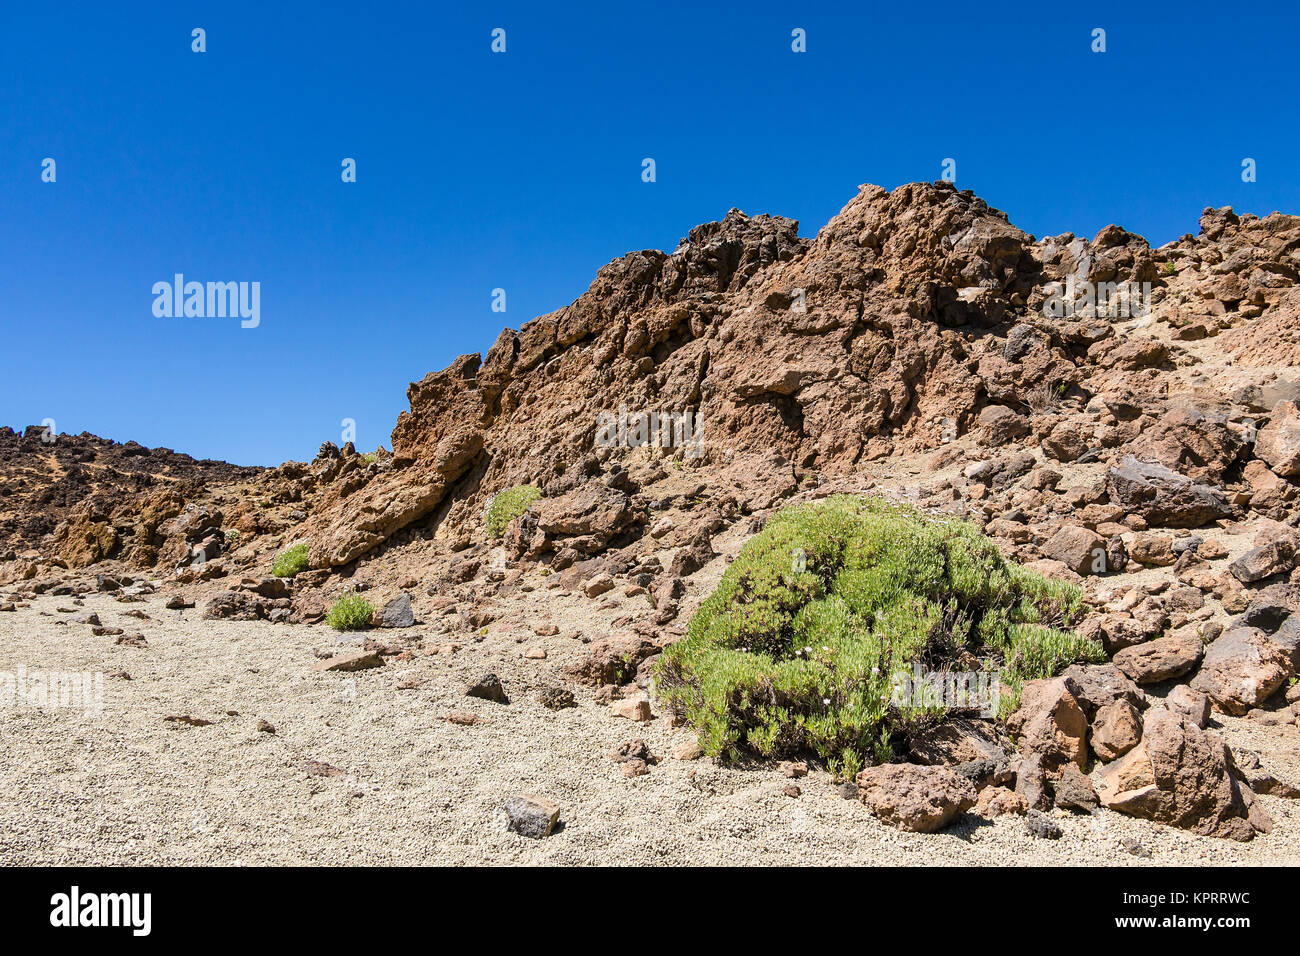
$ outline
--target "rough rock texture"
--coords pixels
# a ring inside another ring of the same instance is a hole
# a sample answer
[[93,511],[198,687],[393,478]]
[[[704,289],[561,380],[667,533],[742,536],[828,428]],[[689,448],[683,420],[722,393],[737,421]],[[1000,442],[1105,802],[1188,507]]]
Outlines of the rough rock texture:
[[1029,681],[1024,684],[1020,708],[1008,720],[1008,730],[1017,737],[1021,751],[1039,758],[1047,771],[1058,769],[1065,763],[1073,763],[1082,768],[1087,766],[1087,749],[1088,721],[1078,699],[1079,688],[1070,677],[1060,677],[1052,679]]
[[1097,787],[1103,805],[1116,811],[1191,830],[1202,835],[1248,840],[1269,826],[1267,815],[1256,805],[1254,792],[1235,775],[1231,754],[1221,739],[1160,707],[1149,709],[1144,721],[1142,742],[1121,759],[1102,768]]
[[1255,627],[1234,627],[1224,632],[1207,648],[1203,665],[1190,685],[1192,689],[1205,693],[1216,706],[1229,713],[1242,714],[1267,700],[1286,680],[1300,671],[1300,621],[1291,617],[1280,629],[1271,634]]
[[977,795],[975,788],[964,778],[945,767],[908,764],[889,764],[861,770],[855,778],[861,800],[883,821],[907,831],[930,833],[943,828],[976,803]]

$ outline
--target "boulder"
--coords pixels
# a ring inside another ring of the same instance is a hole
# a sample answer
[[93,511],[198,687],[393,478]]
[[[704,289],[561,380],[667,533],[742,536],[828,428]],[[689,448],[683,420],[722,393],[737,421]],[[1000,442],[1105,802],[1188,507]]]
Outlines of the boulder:
[[1117,700],[1124,699],[1139,709],[1146,707],[1146,694],[1126,675],[1112,663],[1099,664],[1075,664],[1065,669],[1060,676],[1070,679],[1075,685],[1074,695],[1083,707],[1090,720],[1094,718],[1099,709]]
[[560,807],[550,799],[531,793],[522,793],[510,797],[504,806],[508,817],[508,826],[511,831],[532,839],[541,839],[550,835],[558,822]]
[[1204,729],[1209,721],[1211,706],[1209,698],[1206,694],[1194,690],[1186,684],[1173,688],[1165,698],[1164,705],[1173,713],[1187,720],[1200,729]]
[[1084,576],[1106,570],[1106,541],[1093,531],[1076,525],[1065,525],[1043,544],[1042,551],[1051,559],[1060,561],[1077,574]]
[[912,736],[908,746],[912,757],[921,764],[953,766],[979,760],[1005,761],[1010,756],[998,739],[993,721],[957,718],[938,724]]
[[1277,575],[1290,572],[1295,566],[1295,548],[1291,541],[1286,539],[1279,539],[1267,544],[1253,549],[1242,555],[1229,565],[1229,570],[1241,583],[1252,584]]
[[947,767],[906,764],[887,764],[866,769],[858,773],[855,779],[861,801],[882,821],[912,832],[934,832],[943,828],[976,803],[977,793],[971,783]]
[[508,704],[509,700],[499,676],[488,673],[469,685],[464,692],[466,696],[482,699],[501,704]]
[[1231,515],[1232,508],[1222,491],[1209,485],[1196,482],[1161,465],[1141,461],[1129,455],[1107,472],[1107,488],[1111,501],[1130,513],[1141,517],[1153,526],[1194,528]]
[[1067,764],[1063,767],[1061,775],[1054,785],[1054,807],[1077,812],[1090,813],[1097,809],[1099,800],[1092,783],[1086,775],[1074,764]]
[[1264,702],[1300,669],[1300,621],[1292,617],[1271,635],[1257,627],[1236,626],[1226,630],[1207,647],[1201,668],[1190,684],[1191,689],[1205,693],[1218,708],[1229,714],[1241,715]]
[[386,603],[375,615],[374,625],[385,628],[405,628],[414,626],[415,620],[411,604],[410,594],[403,593]]
[[205,605],[202,614],[205,619],[257,620],[266,616],[266,605],[256,594],[243,591],[226,590],[214,594]]
[[1027,681],[1023,687],[1020,707],[1007,721],[1008,730],[1017,738],[1022,753],[1038,757],[1048,772],[1053,772],[1066,763],[1074,763],[1081,768],[1086,767],[1088,721],[1075,693],[1081,689],[1069,677]]
[[1113,662],[1117,668],[1139,685],[1156,683],[1178,677],[1193,669],[1202,658],[1203,646],[1201,639],[1193,633],[1184,632],[1171,635],[1121,649],[1113,656]]
[[1161,707],[1152,707],[1145,716],[1142,742],[1120,759],[1101,768],[1096,788],[1103,805],[1118,812],[1182,828],[1203,835],[1246,841],[1271,825],[1250,788],[1235,777],[1231,755],[1222,739]]

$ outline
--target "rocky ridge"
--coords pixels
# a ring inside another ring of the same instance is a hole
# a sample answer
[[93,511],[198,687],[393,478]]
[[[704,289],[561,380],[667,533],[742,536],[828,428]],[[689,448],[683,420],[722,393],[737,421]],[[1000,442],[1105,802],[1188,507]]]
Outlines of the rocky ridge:
[[[676,636],[721,532],[756,527],[776,506],[841,491],[871,490],[978,523],[1010,557],[1084,585],[1093,611],[1083,625],[1113,660],[1025,688],[1022,709],[994,733],[973,730],[885,773],[874,767],[856,785],[880,817],[930,830],[962,812],[1086,812],[1098,805],[1210,835],[1247,839],[1271,826],[1251,784],[1261,781],[1214,734],[1215,713],[1297,726],[1300,520],[1300,378],[1296,378],[1300,217],[1205,210],[1199,232],[1157,249],[1116,225],[1086,237],[1031,237],[972,194],[942,183],[865,188],[810,241],[792,220],[737,212],[693,230],[673,254],[646,249],[610,262],[574,304],[502,334],[484,356],[469,355],[411,385],[388,452],[365,456],[326,444],[316,460],[259,472],[199,463],[156,487],[136,478],[89,487],[51,470],[5,525],[0,578],[15,594],[181,588],[216,616],[315,622],[332,596],[354,589],[414,603],[414,618],[438,621],[447,646],[492,624],[503,601],[558,589],[606,605],[614,592],[644,602],[620,618],[557,678],[619,702],[645,694],[652,657]],[[691,448],[600,446],[598,414],[622,410],[693,413],[702,433]],[[1061,293],[1106,283],[1148,284],[1150,314],[1108,314],[1087,298],[1061,301]],[[484,535],[484,510],[498,492],[527,482],[543,495],[496,543]],[[291,581],[267,577],[271,555],[297,541],[308,543],[310,568]],[[29,464],[39,437],[18,439],[24,458],[6,453],[6,489]]]

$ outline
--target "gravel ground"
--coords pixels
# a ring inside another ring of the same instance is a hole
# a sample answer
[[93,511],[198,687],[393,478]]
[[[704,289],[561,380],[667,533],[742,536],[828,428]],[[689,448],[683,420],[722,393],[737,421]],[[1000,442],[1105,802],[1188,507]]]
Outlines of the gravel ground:
[[[561,665],[584,650],[572,625],[594,620],[593,603],[578,595],[546,595],[559,635],[541,638],[519,623],[541,595],[520,595],[517,613],[453,655],[422,656],[350,675],[311,672],[315,651],[339,646],[328,628],[200,620],[196,611],[165,611],[159,596],[131,605],[93,594],[77,607],[69,597],[45,597],[0,618],[0,670],[127,672],[132,678],[104,677],[102,714],[6,706],[0,709],[0,860],[13,864],[757,864],[1164,865],[1300,864],[1300,801],[1261,797],[1277,824],[1275,832],[1244,845],[1192,835],[1103,811],[1090,818],[1057,816],[1066,834],[1058,842],[1032,838],[1018,817],[989,822],[969,815],[941,835],[905,834],[880,823],[859,803],[841,799],[825,773],[801,779],[798,799],[781,792],[791,782],[769,767],[721,768],[707,760],[675,761],[670,751],[691,736],[659,719],[640,725],[615,717],[578,687],[578,707],[553,713],[532,699],[538,686],[558,682]],[[1296,728],[1271,728],[1232,719],[1223,730],[1231,743],[1261,751],[1279,776],[1293,778],[1300,763]],[[542,793],[561,805],[563,828],[543,841],[508,833],[503,802],[521,790]],[[640,736],[662,760],[647,776],[628,779],[607,752]],[[114,637],[97,637],[59,608],[98,612],[103,624],[145,634],[148,647],[117,646]],[[508,707],[462,696],[465,683],[489,670],[500,674],[513,700]],[[385,639],[439,643],[435,625],[422,625]],[[464,727],[440,719],[453,710],[472,711],[482,722]],[[1133,837],[1153,853],[1148,860],[1122,850],[1119,837]],[[176,713],[213,721],[206,727],[165,721]],[[312,775],[313,760],[340,768],[337,776]],[[546,647],[547,660],[524,659],[524,647]],[[134,607],[151,615],[144,621],[123,616]],[[275,724],[277,734],[258,732],[259,719]],[[425,679],[416,689],[397,689],[408,678]]]

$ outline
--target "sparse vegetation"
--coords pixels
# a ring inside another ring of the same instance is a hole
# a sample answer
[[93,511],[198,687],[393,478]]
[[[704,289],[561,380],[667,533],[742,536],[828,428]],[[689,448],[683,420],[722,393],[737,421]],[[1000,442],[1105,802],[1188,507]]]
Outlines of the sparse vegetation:
[[1178,271],[1176,264],[1172,261],[1166,261],[1164,264],[1163,271],[1166,276],[1172,276],[1177,275]]
[[326,623],[335,630],[346,631],[362,630],[369,627],[371,618],[375,611],[374,605],[357,594],[353,593],[342,596],[336,600],[326,614]]
[[292,578],[308,568],[308,560],[309,546],[305,543],[300,543],[282,551],[276,555],[272,562],[271,571],[274,576]]
[[520,485],[502,491],[494,497],[487,511],[487,532],[491,538],[503,538],[507,526],[512,520],[525,512],[541,495],[540,489],[533,485]]
[[1049,580],[1003,558],[993,543],[968,523],[930,518],[880,500],[840,496],[783,510],[741,552],[691,621],[687,637],[664,651],[656,675],[661,696],[696,728],[706,753],[727,759],[814,751],[837,772],[852,773],[870,759],[886,760],[914,720],[934,712],[892,702],[895,675],[918,662],[927,670],[970,670],[977,659],[1017,692],[1024,680],[1049,676],[1076,660],[1103,660],[1100,646],[1066,630],[1082,614],[1082,594],[1076,586]]

